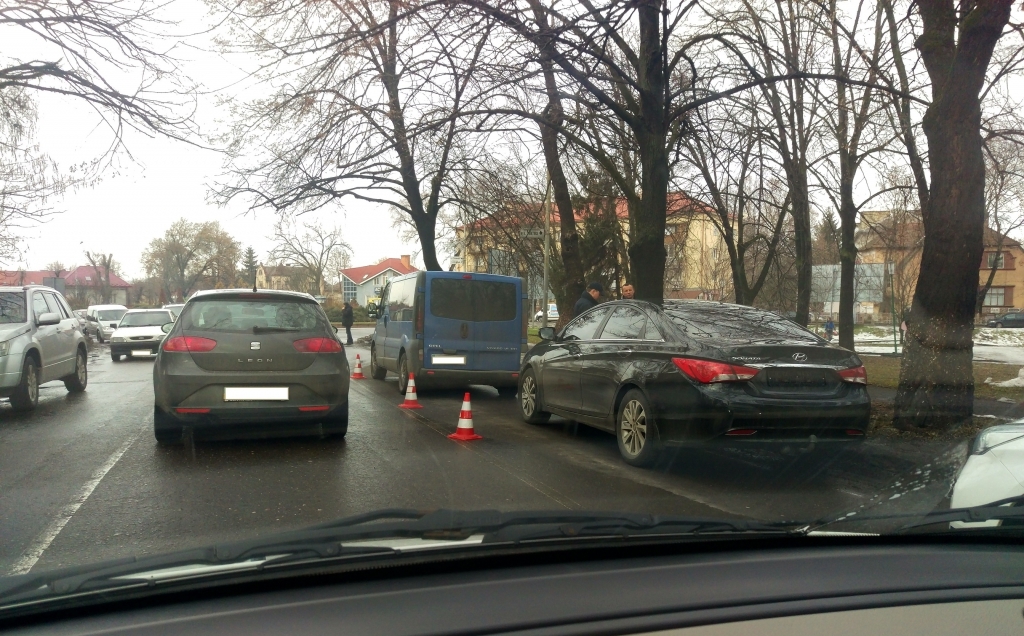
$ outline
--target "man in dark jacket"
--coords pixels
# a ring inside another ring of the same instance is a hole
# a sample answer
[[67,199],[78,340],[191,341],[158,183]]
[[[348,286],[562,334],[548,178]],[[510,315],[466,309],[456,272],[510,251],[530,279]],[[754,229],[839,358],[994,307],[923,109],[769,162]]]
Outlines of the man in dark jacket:
[[603,286],[597,282],[593,282],[589,284],[579,300],[574,304],[574,316],[577,316],[598,304],[598,300],[603,292]]
[[353,345],[353,340],[351,328],[354,321],[353,310],[350,301],[346,301],[342,313],[342,323],[346,330],[347,340],[348,345]]

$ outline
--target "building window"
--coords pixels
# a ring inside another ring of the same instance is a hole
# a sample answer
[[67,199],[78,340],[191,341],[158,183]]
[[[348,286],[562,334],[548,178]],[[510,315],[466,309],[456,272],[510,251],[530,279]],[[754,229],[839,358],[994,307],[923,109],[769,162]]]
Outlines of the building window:
[[343,300],[346,301],[355,300],[357,293],[357,287],[355,283],[347,278],[343,278]]
[[1005,288],[1001,287],[991,287],[984,297],[984,306],[989,307],[998,307],[1005,306]]
[[1005,269],[1005,253],[987,253],[986,267],[990,269],[994,267],[998,269]]

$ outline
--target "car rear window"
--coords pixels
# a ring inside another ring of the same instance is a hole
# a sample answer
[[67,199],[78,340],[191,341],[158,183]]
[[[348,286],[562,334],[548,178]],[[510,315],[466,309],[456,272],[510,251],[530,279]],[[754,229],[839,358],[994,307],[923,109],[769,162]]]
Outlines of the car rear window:
[[21,292],[0,292],[0,324],[12,324],[23,323],[27,321],[26,309],[25,294]]
[[127,310],[121,309],[114,309],[110,310],[101,310],[97,311],[97,319],[101,321],[114,321],[119,320],[123,317]]
[[329,327],[326,317],[317,304],[297,300],[281,299],[212,299],[196,301],[186,306],[179,319],[185,331],[213,331],[220,332],[253,333],[277,331],[288,332],[326,332]]
[[430,311],[433,316],[469,322],[511,321],[515,319],[518,311],[518,303],[515,284],[491,281],[439,278],[431,280],[430,295]]
[[121,320],[118,327],[137,327],[160,326],[173,321],[168,311],[153,311],[151,312],[144,312],[126,313]]
[[704,340],[721,340],[746,342],[768,340],[804,340],[810,342],[818,342],[818,338],[795,323],[779,315],[750,308],[733,305],[723,305],[719,307],[683,307],[666,309],[665,313],[673,323],[681,328],[691,337]]

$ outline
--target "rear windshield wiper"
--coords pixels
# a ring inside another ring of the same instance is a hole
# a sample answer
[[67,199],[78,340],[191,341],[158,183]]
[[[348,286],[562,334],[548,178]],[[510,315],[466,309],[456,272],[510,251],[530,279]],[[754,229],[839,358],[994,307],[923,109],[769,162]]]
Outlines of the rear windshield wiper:
[[253,326],[253,334],[268,333],[274,333],[295,332],[302,330],[297,328],[277,327],[267,327]]

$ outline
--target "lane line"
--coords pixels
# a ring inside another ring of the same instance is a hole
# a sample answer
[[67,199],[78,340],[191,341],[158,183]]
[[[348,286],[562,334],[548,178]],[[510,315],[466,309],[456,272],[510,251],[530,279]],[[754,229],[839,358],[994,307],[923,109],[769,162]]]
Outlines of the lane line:
[[137,431],[100,466],[83,486],[75,498],[63,507],[56,518],[40,533],[28,548],[9,570],[8,575],[26,574],[30,571],[73,516],[91,495],[100,482],[139,437],[142,431]]

